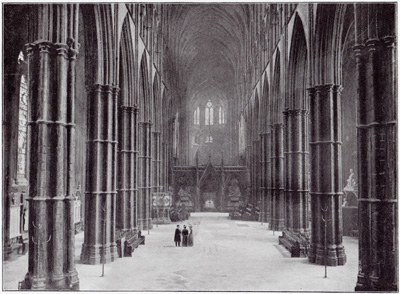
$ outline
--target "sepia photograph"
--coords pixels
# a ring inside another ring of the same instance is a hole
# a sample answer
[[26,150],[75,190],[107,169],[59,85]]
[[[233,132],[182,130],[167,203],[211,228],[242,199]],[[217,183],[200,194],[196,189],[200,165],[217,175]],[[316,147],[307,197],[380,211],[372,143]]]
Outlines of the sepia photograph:
[[397,2],[373,2],[1,2],[2,28],[2,257],[1,291],[170,292],[306,292],[312,293],[398,292],[399,254],[398,250],[397,119],[398,101]]

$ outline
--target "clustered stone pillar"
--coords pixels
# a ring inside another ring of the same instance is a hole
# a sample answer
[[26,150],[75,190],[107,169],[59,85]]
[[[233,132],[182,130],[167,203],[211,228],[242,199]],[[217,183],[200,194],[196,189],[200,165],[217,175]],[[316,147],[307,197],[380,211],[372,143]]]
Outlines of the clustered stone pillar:
[[[29,183],[30,187],[28,200],[30,209],[29,218],[29,251],[28,272],[25,279],[23,288],[35,290],[60,289],[79,289],[78,273],[75,268],[74,233],[74,213],[73,190],[75,182],[74,176],[75,132],[75,61],[77,52],[72,41],[68,44],[62,43],[52,43],[48,41],[37,41],[27,45],[28,59],[29,103],[30,115],[28,124],[29,142]],[[78,7],[71,7],[73,12],[71,16],[73,22],[74,13],[78,13]]]
[[260,159],[260,175],[261,177],[260,182],[260,186],[261,208],[260,222],[265,222],[266,220],[266,185],[267,176],[266,171],[266,147],[267,149],[266,140],[266,133],[261,133],[260,136],[260,150],[261,154]]
[[272,179],[271,166],[271,132],[267,132],[265,136],[265,151],[264,149],[265,157],[265,210],[265,217],[266,221],[268,224],[272,224],[271,212],[272,210],[272,188],[271,183]]
[[[359,154],[359,269],[356,291],[398,291],[398,238],[397,211],[398,213],[396,180],[397,146],[396,138],[397,130],[396,104],[395,55],[395,38],[389,35],[379,38],[375,27],[370,26],[367,31],[369,36],[365,43],[360,37],[354,49],[356,57],[358,80],[358,134],[357,139]],[[371,18],[378,22],[375,11],[383,8],[374,5],[364,6],[356,5],[356,34],[366,28],[360,20],[362,16],[369,12]],[[394,15],[395,8],[392,4],[385,9],[392,10]]]
[[87,189],[85,203],[85,213],[86,217],[84,239],[81,258],[83,263],[90,264],[97,264],[101,263],[104,256],[104,262],[108,263],[115,260],[117,253],[115,238],[116,202],[116,181],[117,123],[116,119],[117,115],[117,104],[119,89],[110,85],[104,85],[96,84],[88,100],[88,131],[87,152],[88,156],[87,163]]
[[160,146],[161,142],[161,132],[157,131],[153,131],[152,134],[153,138],[152,143],[153,149],[151,155],[152,153],[152,176],[153,184],[152,182],[153,191],[151,192],[160,192],[161,190],[161,186],[160,188],[161,182],[160,183],[161,175],[161,150]]
[[284,238],[292,245],[297,241],[304,245],[307,240],[309,232],[308,205],[308,115],[308,111],[303,109],[294,109],[284,111],[285,117],[285,126],[286,132],[285,141],[285,163],[286,167],[285,176],[285,191],[286,212]]
[[261,178],[261,172],[260,147],[260,139],[258,134],[256,135],[257,139],[253,141],[253,150],[254,154],[253,165],[253,176],[254,180],[253,181],[255,189],[254,190],[255,193],[254,198],[254,204],[260,207],[261,203],[261,186],[260,182]]
[[271,126],[271,169],[271,196],[272,200],[271,219],[271,229],[275,231],[282,231],[284,228],[284,198],[283,173],[283,162],[284,158],[283,153],[283,123],[276,123]]
[[131,106],[121,106],[119,118],[120,119],[119,126],[118,162],[119,167],[117,172],[118,178],[118,186],[117,209],[118,213],[116,217],[116,227],[122,234],[125,232],[134,230],[136,224],[135,220],[136,216],[135,209],[135,195],[136,189],[135,185],[136,169],[136,154],[137,152],[135,143],[136,129],[136,114],[135,107]]
[[328,84],[309,89],[311,105],[311,137],[310,141],[311,155],[311,215],[312,219],[311,238],[311,244],[309,254],[309,259],[312,263],[325,264],[332,266],[340,265],[344,265],[346,261],[346,257],[342,240],[343,233],[342,222],[342,181],[341,158],[341,100],[340,98],[341,86]]
[[[245,202],[248,203],[246,202],[254,203],[253,200],[254,191],[253,180],[253,168],[252,170],[253,164],[253,160],[252,145],[247,145],[246,151],[246,155],[247,159],[246,161],[248,166],[248,174],[249,182],[250,186],[249,186],[247,198]],[[251,138],[249,134],[250,133],[250,129],[248,129],[248,141],[246,142],[250,142],[250,138]]]
[[139,157],[138,155],[139,170],[138,181],[139,185],[138,190],[139,194],[138,209],[138,225],[141,230],[146,230],[151,228],[150,207],[150,200],[152,187],[151,186],[151,130],[152,122],[145,122],[141,121],[143,122],[139,122]]

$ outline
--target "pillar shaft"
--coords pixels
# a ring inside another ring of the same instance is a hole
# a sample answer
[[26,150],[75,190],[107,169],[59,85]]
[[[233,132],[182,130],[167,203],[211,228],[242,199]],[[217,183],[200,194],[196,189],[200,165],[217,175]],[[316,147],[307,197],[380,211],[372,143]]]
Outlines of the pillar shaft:
[[[309,256],[309,260],[314,263],[321,264],[325,264],[325,256],[327,264],[333,266],[346,264],[346,257],[342,241],[343,232],[342,223],[342,179],[341,156],[341,103],[340,96],[341,86],[337,85],[324,85],[310,89],[311,121],[311,138],[310,142],[311,154],[311,189],[310,193],[311,199],[312,235]],[[325,233],[326,235],[326,245],[325,242]]]
[[306,110],[300,109],[290,110],[285,111],[285,149],[285,192],[285,229],[282,242],[287,246],[293,246],[295,242],[300,242],[303,254],[306,254],[305,248],[309,235],[308,202],[308,136],[308,114]]
[[271,196],[272,200],[271,221],[271,227],[273,230],[282,231],[284,228],[284,206],[283,165],[283,124],[275,124],[271,126],[271,147],[272,145],[271,154]]
[[120,106],[119,125],[118,164],[119,167],[118,172],[118,183],[117,210],[118,212],[116,222],[116,227],[122,234],[127,231],[131,231],[135,229],[135,191],[136,193],[135,178],[136,173],[135,170],[136,165],[135,162],[135,157],[137,152],[135,146],[136,127],[135,120],[136,120],[134,107],[130,106]]
[[265,194],[266,200],[265,206],[266,208],[266,222],[270,224],[271,224],[272,199],[271,180],[272,182],[271,163],[271,134],[272,133],[268,132],[265,137],[265,161],[266,159],[265,166],[265,188],[266,196]]
[[396,139],[397,127],[395,110],[396,96],[394,73],[394,38],[389,36],[382,39],[370,39],[364,44],[355,46],[358,81],[358,112],[359,112],[357,141],[359,153],[359,269],[356,291],[398,291],[397,236],[397,222],[396,169],[396,156],[397,144]]
[[86,215],[84,242],[81,257],[83,263],[90,264],[98,264],[102,262],[103,255],[106,263],[113,261],[117,254],[115,239],[116,205],[116,170],[117,148],[116,133],[117,117],[116,113],[117,101],[119,89],[109,85],[99,85],[98,83],[90,94],[88,105],[89,110],[87,151],[88,157],[87,172],[88,176],[86,186],[85,217]]
[[260,136],[260,186],[261,208],[261,217],[260,221],[262,222],[266,222],[266,169],[266,138],[267,134],[263,133]]
[[152,144],[151,135],[151,122],[139,122],[139,154],[138,158],[139,166],[138,191],[139,195],[138,212],[138,225],[140,230],[146,230],[151,227],[151,219],[150,214],[151,210],[150,205],[150,200],[152,187],[151,176],[151,148]]
[[[73,198],[75,180],[74,176],[75,132],[75,62],[77,51],[72,47],[76,44],[53,43],[48,41],[37,41],[27,45],[28,58],[29,104],[28,140],[29,158],[29,183],[30,187],[28,200],[30,209],[29,218],[29,251],[28,272],[25,278],[25,289],[45,290],[54,289],[79,289],[79,282],[74,260],[74,230],[74,221]],[[71,13],[69,21],[73,21],[77,8],[71,5]],[[59,17],[66,17],[62,13]]]
[[160,146],[161,142],[160,141],[161,133],[159,132],[152,132],[152,138],[153,136],[152,145],[152,185],[153,191],[151,192],[160,192],[161,190],[161,180],[160,182],[161,176],[161,157],[160,150],[161,152]]

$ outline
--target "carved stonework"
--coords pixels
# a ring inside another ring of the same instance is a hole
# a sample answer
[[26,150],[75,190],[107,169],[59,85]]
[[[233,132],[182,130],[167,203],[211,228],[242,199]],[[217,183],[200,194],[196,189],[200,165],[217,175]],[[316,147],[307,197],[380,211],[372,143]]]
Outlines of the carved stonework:
[[[210,166],[202,166],[198,167],[196,172],[196,167],[176,167],[174,170],[174,187],[175,193],[173,199],[174,203],[184,203],[187,208],[191,211],[211,210],[224,211],[234,211],[238,206],[240,201],[244,199],[248,192],[248,184],[247,169],[244,167],[224,167],[218,166],[216,167]],[[194,206],[197,202],[199,207]]]

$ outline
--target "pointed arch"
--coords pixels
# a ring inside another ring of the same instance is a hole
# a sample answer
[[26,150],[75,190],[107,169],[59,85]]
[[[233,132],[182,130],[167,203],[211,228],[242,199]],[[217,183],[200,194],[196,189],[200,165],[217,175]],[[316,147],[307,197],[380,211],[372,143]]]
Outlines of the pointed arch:
[[306,96],[307,98],[306,91],[308,78],[307,77],[307,50],[306,39],[302,22],[299,16],[297,14],[295,17],[292,39],[292,43],[289,60],[289,82],[288,80],[289,95],[288,95],[285,107],[289,109],[304,109],[307,107]]
[[161,123],[160,108],[161,100],[160,95],[161,97],[160,88],[160,80],[159,75],[160,74],[156,73],[154,78],[153,87],[153,110],[152,121],[154,125],[156,131],[161,131]]
[[269,84],[267,76],[265,76],[263,89],[263,93],[261,101],[260,115],[261,121],[261,132],[266,132],[269,130],[270,120],[270,113],[271,109],[270,104],[270,93]]
[[148,122],[149,119],[151,119],[150,114],[150,107],[151,109],[150,98],[149,77],[147,59],[146,53],[144,50],[141,60],[140,64],[139,77],[139,106],[140,120],[143,121]]
[[121,38],[120,47],[120,78],[121,100],[121,105],[134,106],[134,97],[135,91],[134,87],[135,83],[134,82],[136,78],[136,72],[134,68],[135,60],[134,44],[132,38],[131,20],[129,16],[126,16],[122,26]]
[[274,65],[273,77],[272,92],[272,104],[271,111],[272,109],[271,120],[271,124],[277,123],[282,121],[282,110],[280,92],[280,74],[281,70],[280,63],[280,52],[278,48],[276,55]]

